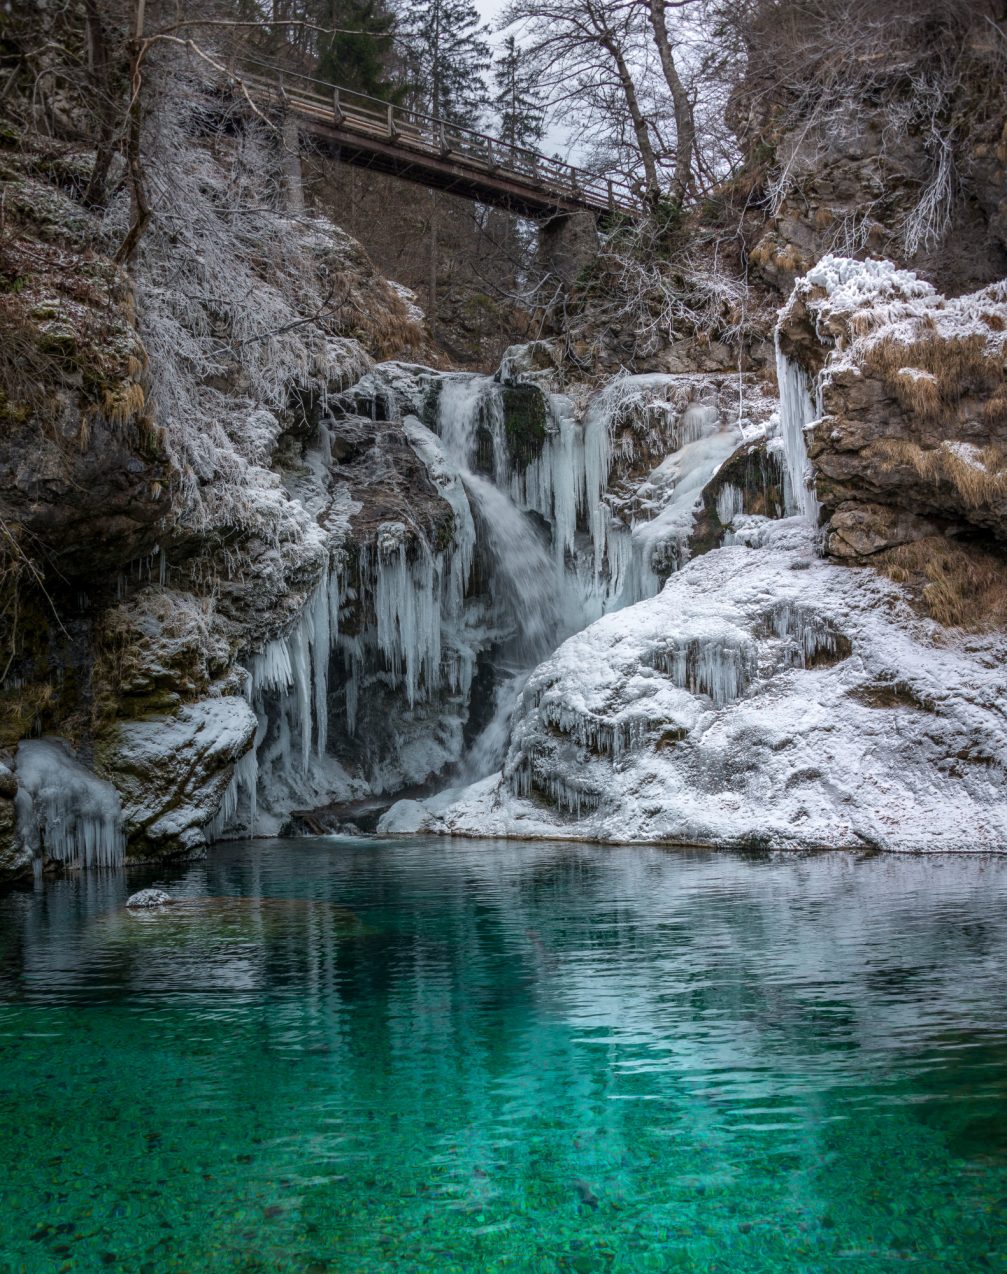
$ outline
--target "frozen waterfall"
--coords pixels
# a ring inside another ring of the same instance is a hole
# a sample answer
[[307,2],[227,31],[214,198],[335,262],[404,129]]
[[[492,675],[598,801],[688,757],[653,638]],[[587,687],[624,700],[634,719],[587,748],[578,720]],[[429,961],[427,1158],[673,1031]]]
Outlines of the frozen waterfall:
[[818,520],[818,502],[810,480],[810,468],[805,429],[822,414],[812,398],[808,377],[802,368],[782,351],[778,332],[776,338],[776,364],[780,401],[780,417],[785,457],[791,490],[798,510],[816,525]]
[[99,778],[75,759],[64,741],[54,738],[21,741],[18,747],[17,758],[18,787],[16,801],[19,834],[24,848],[31,851],[37,871],[41,869],[44,857],[63,863],[84,866],[114,866],[123,862],[124,840],[120,799],[112,784]]
[[[293,626],[247,659],[249,698],[260,722],[253,751],[237,768],[212,831],[278,831],[286,810],[317,808],[448,776],[470,782],[501,767],[514,714],[530,672],[570,635],[607,613],[652,595],[687,556],[687,543],[703,488],[740,440],[740,428],[717,404],[716,387],[700,376],[622,375],[582,401],[533,383],[463,372],[443,373],[403,363],[376,366],[343,396],[344,419],[358,423],[357,438],[382,436],[368,422],[401,422],[398,427],[450,515],[433,527],[403,506],[387,506],[399,519],[374,523],[360,541],[332,542],[327,565]],[[336,483],[340,472],[325,429],[312,469]]]

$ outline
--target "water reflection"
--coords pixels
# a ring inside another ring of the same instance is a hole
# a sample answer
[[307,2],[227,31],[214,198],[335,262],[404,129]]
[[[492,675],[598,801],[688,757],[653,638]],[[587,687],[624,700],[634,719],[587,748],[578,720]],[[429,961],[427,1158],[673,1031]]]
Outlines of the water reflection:
[[[749,856],[494,842],[359,842],[330,840],[230,846],[187,868],[71,878],[0,898],[0,1087],[7,1116],[32,1111],[24,1139],[2,1150],[0,1202],[13,1218],[10,1252],[54,1250],[47,1234],[34,1249],[55,1100],[75,1110],[60,1207],[74,1211],[73,1180],[88,1179],[116,1257],[157,1268],[232,1269],[241,1251],[270,1268],[437,1269],[712,1269],[882,1269],[894,1258],[941,1270],[976,1269],[1007,1240],[1004,1096],[1007,859]],[[165,914],[129,916],[124,898],[144,884],[158,884],[183,901]],[[114,1215],[137,1196],[147,1202],[127,1228]],[[101,1259],[94,1242],[83,1240],[73,1260]],[[145,1216],[154,1202],[172,1237]]]

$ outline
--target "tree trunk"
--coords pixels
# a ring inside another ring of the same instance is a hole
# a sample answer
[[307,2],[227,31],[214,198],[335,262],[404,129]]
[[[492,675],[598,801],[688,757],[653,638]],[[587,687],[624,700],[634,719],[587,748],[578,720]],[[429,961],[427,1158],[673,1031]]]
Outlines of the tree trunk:
[[[151,216],[142,163],[141,135],[142,127],[142,61],[144,50],[143,42],[139,35],[132,42],[131,72],[130,77],[131,98],[128,119],[126,155],[131,202],[131,226],[115,257],[117,263],[130,265]],[[138,7],[137,30],[142,31],[143,0],[140,0]]]
[[655,202],[660,196],[660,185],[655,154],[651,142],[648,124],[643,114],[632,76],[622,50],[613,37],[605,36],[599,41],[614,60],[631,119],[645,173],[646,197],[649,202]]
[[672,96],[676,127],[676,157],[672,193],[677,203],[683,203],[692,183],[692,168],[695,145],[695,121],[692,103],[685,87],[678,73],[667,25],[666,0],[649,0],[649,10],[657,48],[665,78]]
[[303,214],[305,207],[300,158],[300,144],[298,124],[295,117],[288,113],[283,121],[280,143],[281,149],[281,166],[284,182],[284,192],[286,211],[289,216],[299,216]]
[[114,141],[119,105],[113,82],[113,70],[106,36],[97,0],[84,0],[89,40],[89,71],[96,98],[98,121],[95,162],[83,199],[84,204],[91,209],[103,210],[107,201],[107,180],[114,152]]

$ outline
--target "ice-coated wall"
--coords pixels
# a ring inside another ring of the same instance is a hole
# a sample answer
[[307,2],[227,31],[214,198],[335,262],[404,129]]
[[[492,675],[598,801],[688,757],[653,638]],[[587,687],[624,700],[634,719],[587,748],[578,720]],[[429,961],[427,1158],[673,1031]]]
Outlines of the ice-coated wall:
[[121,800],[112,784],[101,779],[77,761],[64,740],[44,739],[21,741],[17,754],[18,789],[16,799],[19,832],[24,848],[30,851],[38,869],[46,859],[69,865],[106,867],[121,863],[124,852]]

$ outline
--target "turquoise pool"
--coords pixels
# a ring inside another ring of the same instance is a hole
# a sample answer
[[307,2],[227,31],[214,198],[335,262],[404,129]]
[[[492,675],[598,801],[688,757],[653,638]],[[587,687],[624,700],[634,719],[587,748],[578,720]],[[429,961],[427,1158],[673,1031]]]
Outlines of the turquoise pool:
[[[461,1272],[720,1271],[730,1274],[1007,1271],[1007,859],[746,855],[523,843],[318,839],[221,846],[202,864],[64,879],[0,895],[0,1272],[121,1271],[126,1274]],[[122,907],[129,892],[156,883],[184,901],[166,914],[131,916]]]

